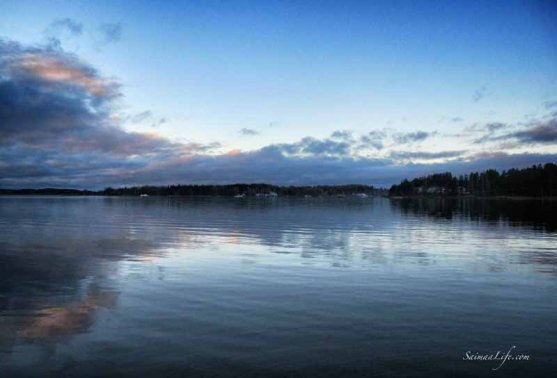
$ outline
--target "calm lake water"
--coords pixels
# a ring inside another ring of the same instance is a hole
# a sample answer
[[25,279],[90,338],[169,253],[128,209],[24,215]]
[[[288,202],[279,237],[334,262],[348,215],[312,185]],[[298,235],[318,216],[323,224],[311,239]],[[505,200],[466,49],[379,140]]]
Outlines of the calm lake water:
[[[384,198],[284,199],[49,197],[0,197],[0,376],[76,376],[293,377],[502,376],[555,376],[557,365],[557,205],[553,202],[466,200],[392,200]],[[511,355],[528,354],[530,361],[508,361],[496,371],[499,361],[465,361],[466,353],[485,354],[505,353],[514,345]]]

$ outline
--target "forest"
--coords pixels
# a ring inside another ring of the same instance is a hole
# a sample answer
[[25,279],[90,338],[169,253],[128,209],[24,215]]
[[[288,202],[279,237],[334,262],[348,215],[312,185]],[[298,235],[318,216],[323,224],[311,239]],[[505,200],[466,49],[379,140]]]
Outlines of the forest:
[[277,186],[268,184],[258,183],[256,184],[207,185],[187,185],[153,186],[125,187],[116,189],[112,188],[107,188],[100,193],[104,195],[139,195],[143,194],[152,195],[160,195],[164,196],[171,195],[179,196],[204,195],[235,196],[241,195],[250,196],[254,196],[275,193],[279,196],[316,196],[349,195],[363,193],[367,195],[371,195],[375,194],[376,190],[373,186],[365,185],[346,185],[324,186]]
[[280,186],[258,183],[253,184],[207,185],[181,185],[159,186],[140,186],[113,188],[109,187],[99,191],[72,189],[47,188],[41,189],[0,189],[0,194],[9,195],[95,195],[118,196],[138,196],[142,195],[167,196],[267,196],[271,195],[284,196],[333,196],[362,194],[369,195],[377,194],[382,191],[369,185],[335,185],[307,186]]
[[464,175],[454,176],[449,172],[430,175],[409,180],[405,179],[400,184],[392,186],[389,191],[389,196],[443,195],[510,196],[549,197],[557,197],[557,164],[548,163],[544,165],[535,165],[531,167],[522,169],[511,169],[500,173],[496,170],[492,169],[481,172],[474,172]]

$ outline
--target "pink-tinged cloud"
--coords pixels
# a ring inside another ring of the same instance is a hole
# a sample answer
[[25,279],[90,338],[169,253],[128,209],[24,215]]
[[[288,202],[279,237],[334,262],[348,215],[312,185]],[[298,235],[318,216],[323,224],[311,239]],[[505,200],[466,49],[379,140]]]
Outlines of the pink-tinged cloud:
[[48,54],[34,53],[25,53],[14,68],[23,70],[41,79],[53,82],[57,82],[77,86],[90,93],[95,96],[109,96],[116,94],[116,84],[109,80],[97,76],[94,71],[89,70],[84,66],[77,65],[73,62],[55,57]]

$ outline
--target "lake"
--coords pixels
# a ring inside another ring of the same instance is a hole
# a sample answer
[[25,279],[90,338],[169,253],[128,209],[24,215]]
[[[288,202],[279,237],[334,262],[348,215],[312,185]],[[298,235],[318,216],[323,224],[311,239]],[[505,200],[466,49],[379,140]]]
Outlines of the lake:
[[[465,199],[303,198],[87,197],[18,197],[0,196],[0,376],[66,376],[306,377],[399,377],[552,376],[557,370],[557,206],[556,202]],[[509,352],[530,358],[526,359],[502,361],[470,359],[475,356]]]

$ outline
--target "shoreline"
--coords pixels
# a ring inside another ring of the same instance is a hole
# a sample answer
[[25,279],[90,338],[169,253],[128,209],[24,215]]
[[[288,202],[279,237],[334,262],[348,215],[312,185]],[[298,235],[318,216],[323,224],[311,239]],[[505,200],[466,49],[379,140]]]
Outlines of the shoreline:
[[126,198],[146,198],[153,197],[160,198],[164,197],[169,198],[217,197],[226,198],[232,198],[237,200],[244,199],[261,199],[284,198],[293,198],[312,199],[325,198],[346,199],[355,198],[362,199],[385,198],[394,200],[413,199],[449,199],[453,200],[460,199],[520,201],[530,201],[534,200],[541,201],[557,201],[557,197],[553,196],[547,197],[517,196],[484,196],[468,195],[464,196],[444,195],[420,195],[398,196],[392,196],[380,194],[368,194],[367,197],[360,197],[356,194],[337,195],[331,194],[316,195],[286,194],[274,197],[270,196],[265,196],[247,195],[238,199],[233,195],[211,194],[173,194],[169,195],[161,194],[151,194],[145,197],[140,195],[126,194],[82,193],[50,193],[40,192],[34,193],[30,192],[18,193],[4,193],[0,192],[0,196],[36,196],[77,197],[106,197],[115,198],[119,197]]

